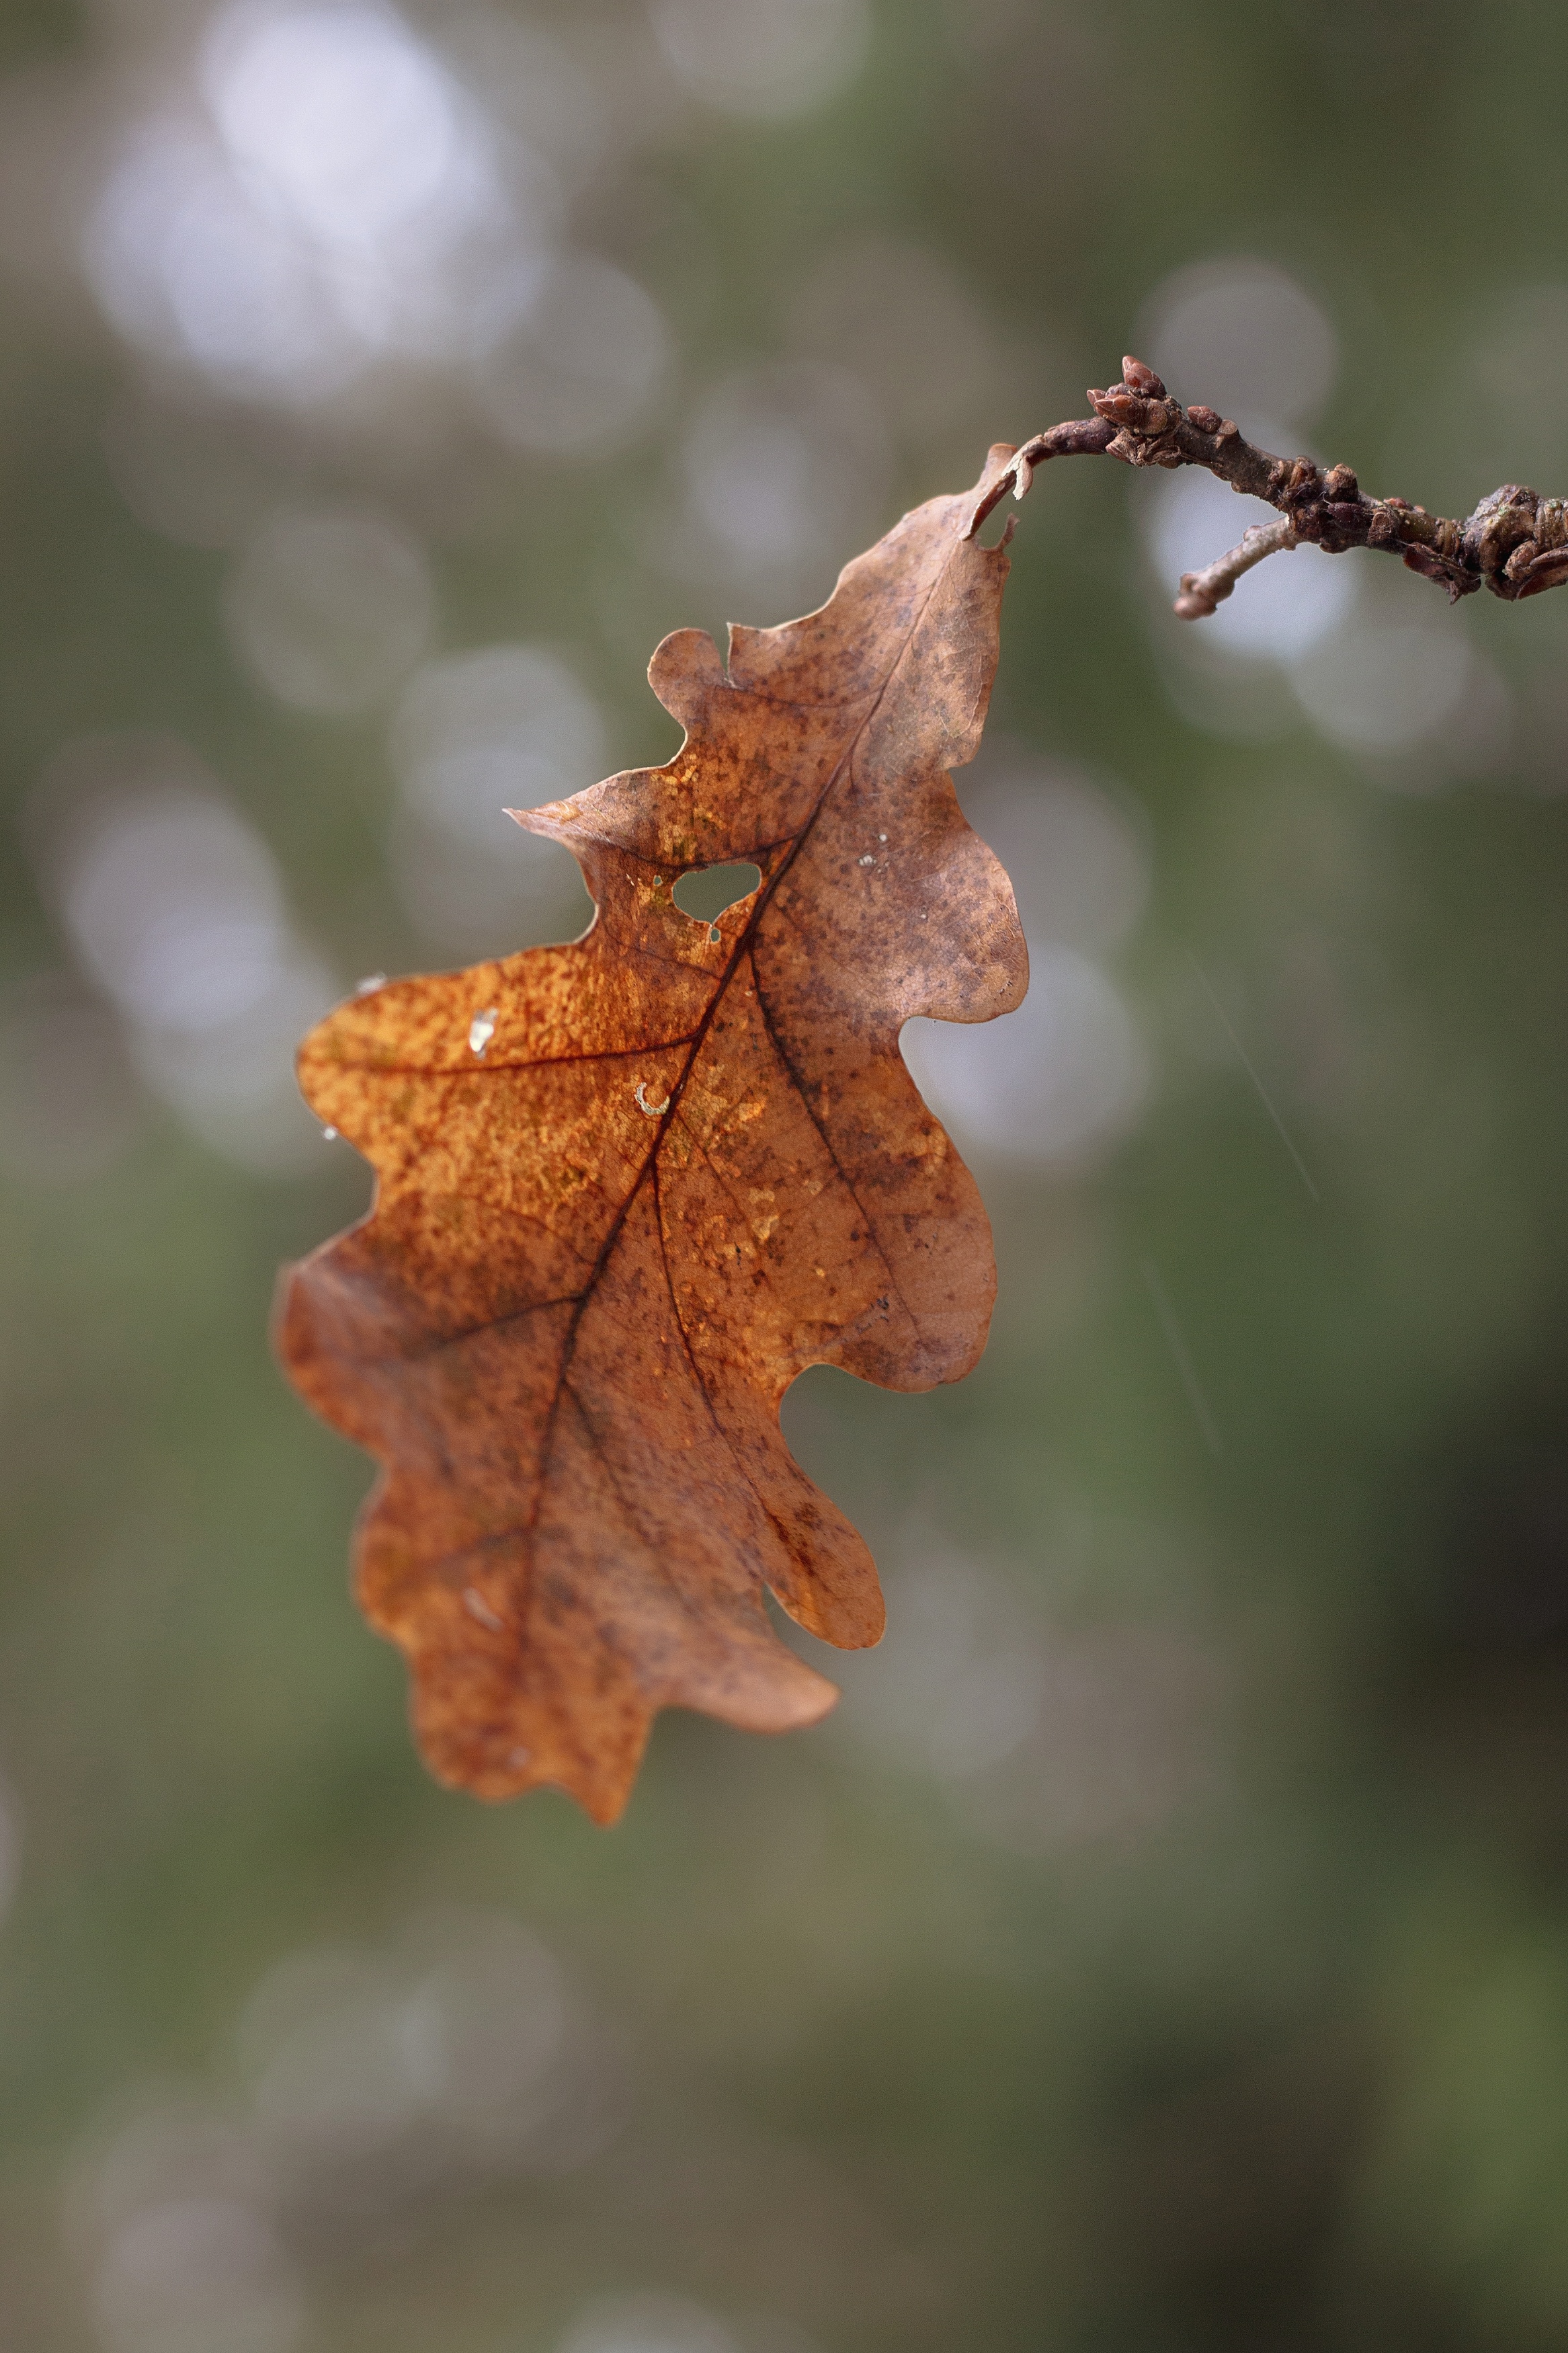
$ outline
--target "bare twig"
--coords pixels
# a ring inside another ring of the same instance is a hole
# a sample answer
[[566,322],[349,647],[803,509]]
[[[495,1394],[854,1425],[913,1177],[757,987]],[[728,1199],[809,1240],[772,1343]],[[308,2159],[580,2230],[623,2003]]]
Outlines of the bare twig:
[[1397,497],[1375,500],[1363,494],[1353,470],[1339,464],[1323,472],[1310,458],[1279,459],[1246,441],[1235,423],[1201,404],[1184,409],[1152,371],[1131,355],[1123,359],[1121,384],[1089,394],[1096,417],[1060,424],[1026,440],[987,487],[969,525],[972,534],[1011,488],[1018,500],[1027,492],[1036,467],[1057,456],[1100,453],[1136,466],[1202,466],[1239,493],[1265,501],[1279,512],[1280,523],[1252,526],[1228,554],[1199,573],[1184,575],[1174,610],[1185,619],[1210,616],[1243,574],[1268,554],[1309,542],[1333,554],[1363,546],[1396,553],[1409,568],[1446,586],[1451,602],[1483,586],[1510,602],[1568,582],[1568,501],[1546,498],[1524,486],[1506,485],[1481,501],[1464,521],[1436,517]]
[[1294,524],[1287,515],[1272,523],[1248,526],[1238,544],[1198,573],[1183,574],[1174,609],[1180,617],[1193,619],[1210,617],[1245,573],[1271,554],[1291,549],[1298,543]]

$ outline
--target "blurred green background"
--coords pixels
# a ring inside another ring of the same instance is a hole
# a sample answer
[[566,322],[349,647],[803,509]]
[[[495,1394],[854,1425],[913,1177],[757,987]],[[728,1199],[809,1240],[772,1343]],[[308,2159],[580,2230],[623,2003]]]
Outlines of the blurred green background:
[[1567,599],[1458,607],[1379,556],[1279,558],[1200,631],[1170,618],[1175,578],[1250,520],[1208,481],[1056,465],[1022,510],[991,735],[962,793],[1016,875],[1037,977],[1025,1010],[983,1033],[910,1029],[909,1057],[983,1179],[1003,1285],[989,1355],[967,1385],[916,1399],[814,1372],[785,1404],[791,1442],[877,1550],[893,1624],[823,1727],[775,1743],[667,1716],[625,1822],[601,1834],[554,1795],[489,1811],[428,1783],[405,1737],[402,1667],[353,1613],[345,1546],[369,1468],[285,1391],[266,1345],[274,1271],[361,1210],[365,1172],[290,1093],[293,1039],[360,976],[453,964],[579,927],[573,871],[496,815],[674,748],[642,670],[666,628],[785,618],[910,502],[973,480],[987,445],[1079,413],[1129,347],[1269,446],[1352,462],[1368,487],[1457,513],[1503,480],[1568,494],[1568,195],[1549,104],[1568,67],[1568,19],[1541,0],[1058,8],[1019,0],[456,0],[395,14],[371,0],[13,0],[0,26],[0,729],[6,803],[0,1028],[5,1552],[0,1685],[0,2346],[13,2353],[1525,2353],[1568,2343],[1568,1270]]

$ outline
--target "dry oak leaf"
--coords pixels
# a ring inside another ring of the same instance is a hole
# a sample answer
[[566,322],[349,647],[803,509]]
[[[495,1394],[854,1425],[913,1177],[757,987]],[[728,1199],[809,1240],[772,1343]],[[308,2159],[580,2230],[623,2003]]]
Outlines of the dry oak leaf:
[[[1006,554],[970,536],[977,491],[925,503],[846,569],[823,609],[775,629],[731,628],[727,670],[705,632],[679,630],[658,646],[648,677],[687,734],[679,756],[517,817],[576,854],[598,912],[583,938],[451,974],[398,981],[339,1007],[304,1042],[298,1067],[310,1104],[374,1164],[372,1214],[285,1273],[278,1328],[281,1360],[306,1400],[384,1466],[357,1531],[357,1592],[367,1617],[409,1657],[417,1740],[435,1775],[492,1799],[554,1783],[606,1822],[625,1805],[656,1710],[679,1704],[759,1731],[812,1723],[837,1696],[770,1628],[764,1586],[803,1627],[845,1648],[875,1642],[884,1613],[864,1541],[793,1461],[778,1426],[780,1398],[804,1367],[823,1363],[911,1392],[963,1377],[983,1349],[995,1286],[989,1226],[974,1182],[918,1094],[897,1042],[910,1016],[976,1022],[1015,1008],[1026,992],[1027,960],[1008,878],[963,818],[947,769],[973,757],[993,680]],[[745,860],[763,881],[711,926],[679,911],[671,890],[684,871]],[[993,449],[981,491],[1012,454]]]

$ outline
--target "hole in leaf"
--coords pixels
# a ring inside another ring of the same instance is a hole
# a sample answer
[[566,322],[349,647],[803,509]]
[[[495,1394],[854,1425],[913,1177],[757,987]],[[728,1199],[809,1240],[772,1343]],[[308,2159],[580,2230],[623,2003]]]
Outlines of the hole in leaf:
[[760,869],[752,862],[738,862],[717,865],[682,874],[674,886],[674,902],[682,913],[700,922],[713,923],[724,912],[754,891],[762,881]]

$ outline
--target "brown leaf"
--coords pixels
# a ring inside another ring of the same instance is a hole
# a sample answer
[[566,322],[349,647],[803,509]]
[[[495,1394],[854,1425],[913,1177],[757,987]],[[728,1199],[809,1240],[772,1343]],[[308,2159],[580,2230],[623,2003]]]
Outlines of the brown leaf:
[[[357,1534],[358,1593],[368,1618],[409,1656],[420,1746],[437,1777],[493,1799],[553,1782],[605,1821],[624,1806],[656,1709],[680,1704],[761,1731],[811,1723],[837,1695],[769,1627],[764,1585],[801,1625],[846,1648],[879,1638],[882,1599],[865,1543],[794,1463],[777,1423],[781,1396],[805,1366],[828,1362],[891,1388],[918,1390],[963,1376],[983,1348],[995,1285],[988,1224],[974,1185],[907,1074],[897,1039],[910,1015],[977,1022],[1018,1004],[1027,959],[1006,875],[963,820],[946,769],[974,755],[994,668],[1006,555],[966,535],[978,494],[932,500],[845,570],[823,609],[776,629],[731,629],[728,672],[706,633],[677,631],[654,654],[649,680],[688,733],[678,757],[518,817],[575,852],[599,911],[584,937],[453,974],[393,983],[341,1007],[306,1039],[299,1067],[308,1101],[374,1164],[379,1184],[372,1215],[286,1273],[278,1332],[282,1361],[306,1399],[384,1465]],[[681,873],[733,860],[754,862],[763,882],[710,926],[679,912],[671,892]],[[1012,454],[994,449],[981,491]]]

